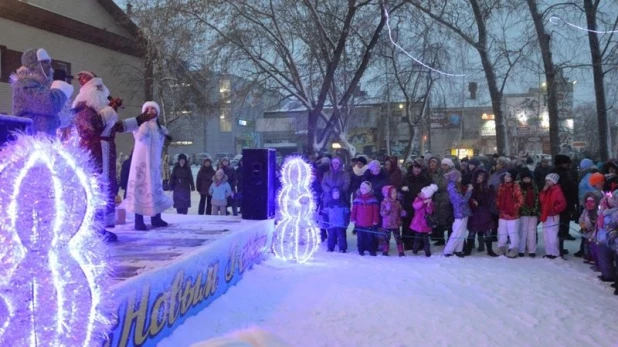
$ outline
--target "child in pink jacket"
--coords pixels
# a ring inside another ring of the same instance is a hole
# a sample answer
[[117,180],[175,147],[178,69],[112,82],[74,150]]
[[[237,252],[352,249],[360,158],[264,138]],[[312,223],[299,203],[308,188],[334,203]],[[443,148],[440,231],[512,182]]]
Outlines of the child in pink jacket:
[[382,246],[383,250],[382,255],[388,256],[391,233],[394,236],[399,254],[400,257],[404,256],[401,229],[402,221],[401,217],[405,215],[405,212],[397,199],[397,187],[390,185],[382,187],[384,199],[381,204],[380,213],[382,217],[382,226],[384,234]]
[[422,188],[420,193],[418,194],[413,203],[413,207],[415,212],[411,223],[410,228],[415,234],[414,236],[413,253],[417,254],[421,247],[421,243],[423,244],[426,257],[431,257],[430,246],[430,240],[429,236],[432,231],[431,227],[427,225],[426,215],[432,215],[434,211],[434,204],[432,200],[432,196],[438,189],[437,185],[432,184],[429,186]]

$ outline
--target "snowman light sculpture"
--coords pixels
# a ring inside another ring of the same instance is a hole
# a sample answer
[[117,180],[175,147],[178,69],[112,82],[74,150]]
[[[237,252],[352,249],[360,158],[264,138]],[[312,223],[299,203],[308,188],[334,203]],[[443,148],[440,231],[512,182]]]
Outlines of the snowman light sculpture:
[[290,157],[285,162],[282,168],[282,188],[278,196],[279,216],[280,220],[275,229],[275,235],[274,250],[277,257],[301,263],[307,262],[317,250],[319,245],[319,231],[313,219],[316,207],[310,185],[313,178],[311,166],[299,157]]

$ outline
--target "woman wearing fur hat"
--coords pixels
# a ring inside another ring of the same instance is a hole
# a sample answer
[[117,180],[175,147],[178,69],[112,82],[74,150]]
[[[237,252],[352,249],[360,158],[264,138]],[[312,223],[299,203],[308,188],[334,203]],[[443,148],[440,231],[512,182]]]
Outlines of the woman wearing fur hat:
[[[516,258],[518,254],[519,240],[519,210],[523,203],[523,197],[519,185],[514,182],[513,174],[508,170],[501,178],[502,183],[499,186],[496,199],[496,206],[499,213],[498,238],[499,255],[506,255],[510,258]],[[511,241],[508,253],[506,251],[508,238]]]
[[405,250],[412,250],[415,239],[415,233],[410,228],[415,211],[413,207],[413,203],[421,191],[421,189],[428,186],[433,183],[431,178],[427,171],[425,163],[422,158],[417,158],[411,163],[411,168],[407,171],[402,188],[401,189],[403,196],[403,207],[406,212],[406,217],[403,218],[403,241]]
[[367,181],[363,181],[353,200],[351,215],[351,222],[355,224],[355,228],[354,232],[357,236],[357,241],[358,251],[361,256],[365,256],[365,251],[369,251],[371,256],[376,256],[377,246],[377,242],[375,242],[377,231],[380,219],[380,205],[372,189],[372,184]]
[[434,212],[434,205],[432,198],[435,193],[438,189],[437,185],[432,184],[421,189],[412,205],[414,209],[414,216],[410,225],[410,229],[414,232],[413,254],[417,254],[421,247],[421,244],[424,249],[426,257],[431,257],[429,236],[432,231],[431,227],[427,225],[426,215],[432,215]]
[[176,208],[178,214],[187,214],[188,210],[191,206],[191,191],[195,191],[195,187],[191,168],[187,161],[187,156],[184,154],[180,154],[177,161],[172,170],[170,181],[170,187],[173,192],[174,209]]
[[[433,199],[435,206],[435,210],[434,215],[437,221],[437,225],[432,232],[432,239],[436,241],[435,246],[445,245],[444,231],[447,231],[449,236],[453,233],[453,206],[449,198],[449,193],[447,189],[449,182],[445,176],[455,171],[459,172],[454,168],[454,164],[452,160],[444,157],[441,162],[441,167],[433,176],[433,181],[438,187],[438,191],[434,194]],[[430,163],[437,159],[435,158],[430,159]]]
[[447,258],[454,254],[460,257],[464,257],[463,248],[468,219],[472,214],[469,205],[469,200],[474,189],[472,185],[469,185],[467,191],[463,193],[461,185],[462,176],[460,172],[456,170],[453,170],[444,175],[448,182],[447,188],[450,200],[452,204],[454,213],[453,232],[450,236],[447,244],[444,250],[444,254]]
[[[489,173],[482,169],[476,169],[472,177],[472,182],[473,190],[470,201],[472,213],[468,220],[467,226],[469,233],[465,248],[464,255],[471,255],[475,242],[475,235],[478,235],[479,243],[479,252],[484,251],[487,247],[487,255],[497,257],[492,248],[492,232],[495,228],[494,220],[491,213],[492,207],[495,203],[495,193],[488,184]],[[481,249],[481,245],[486,246]]]
[[561,214],[566,208],[567,202],[561,188],[558,184],[560,177],[555,173],[551,173],[546,176],[546,183],[540,194],[540,200],[541,210],[540,221],[544,224],[543,229],[545,248],[545,258],[554,259],[562,255],[559,246],[558,234],[560,225]]
[[133,150],[127,190],[127,196],[123,204],[128,211],[135,213],[135,230],[147,230],[143,220],[144,215],[151,217],[152,227],[164,227],[168,224],[161,219],[161,213],[172,206],[172,201],[163,191],[161,176],[161,155],[164,142],[168,133],[166,128],[160,125],[158,118],[160,111],[158,104],[151,101],[145,103],[142,108],[142,113],[158,117],[141,124],[138,130],[134,131],[135,145]]

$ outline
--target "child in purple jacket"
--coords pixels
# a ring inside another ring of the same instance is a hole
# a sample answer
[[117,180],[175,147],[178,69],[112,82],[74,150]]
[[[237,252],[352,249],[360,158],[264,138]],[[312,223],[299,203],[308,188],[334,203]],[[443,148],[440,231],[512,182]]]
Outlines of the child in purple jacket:
[[383,249],[382,255],[388,256],[391,233],[395,239],[398,251],[400,257],[404,256],[403,243],[401,235],[402,216],[405,216],[405,212],[397,199],[397,187],[389,185],[382,188],[384,199],[381,204],[380,213],[382,217],[382,227],[385,234],[383,237],[383,241],[382,245]]
[[412,205],[415,212],[411,223],[410,228],[414,233],[413,253],[417,254],[421,246],[421,239],[424,246],[425,256],[429,257],[431,256],[430,247],[430,240],[429,238],[432,231],[431,227],[427,225],[426,216],[433,214],[435,208],[432,199],[433,194],[438,191],[438,185],[432,184],[429,186],[424,187],[415,199]]
[[463,248],[464,240],[467,227],[468,218],[472,215],[469,205],[469,200],[472,194],[474,187],[470,184],[468,187],[467,191],[463,194],[461,185],[462,177],[459,171],[453,170],[446,174],[445,177],[447,179],[448,183],[447,189],[451,203],[453,207],[454,215],[455,220],[453,224],[453,232],[450,237],[443,252],[445,257],[450,257],[454,254],[459,257],[464,257]]

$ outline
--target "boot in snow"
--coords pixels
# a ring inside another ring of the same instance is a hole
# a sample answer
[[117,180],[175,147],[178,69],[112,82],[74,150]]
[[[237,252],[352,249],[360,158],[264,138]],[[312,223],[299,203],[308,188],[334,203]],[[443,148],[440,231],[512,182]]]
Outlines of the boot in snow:
[[134,229],[140,231],[144,231],[148,230],[145,224],[143,219],[143,215],[137,214],[135,214],[135,222]]
[[531,258],[535,258],[536,256],[536,254],[534,253],[530,253],[529,256]]
[[507,257],[513,259],[513,258],[517,258],[518,257],[518,253],[516,249],[513,248],[508,250]]
[[474,247],[474,239],[468,239],[466,245],[465,243],[464,251],[464,255],[466,256],[470,256]]
[[457,257],[462,258],[464,257],[464,253],[462,252],[456,252],[454,253]]
[[502,247],[499,247],[497,255],[500,256],[506,255],[506,248],[505,246],[500,246]]
[[424,248],[425,256],[427,257],[431,257],[430,245],[429,238],[425,238],[424,241]]
[[162,214],[157,214],[151,218],[151,223],[153,228],[163,227],[167,227],[168,225],[168,223],[162,220],[161,215]]
[[487,255],[491,256],[492,257],[498,257],[498,256],[493,250],[492,246],[492,242],[488,240],[486,240],[485,243],[487,250]]
[[402,242],[401,242],[397,243],[398,254],[400,258],[401,257],[405,256],[404,251],[404,246]]

